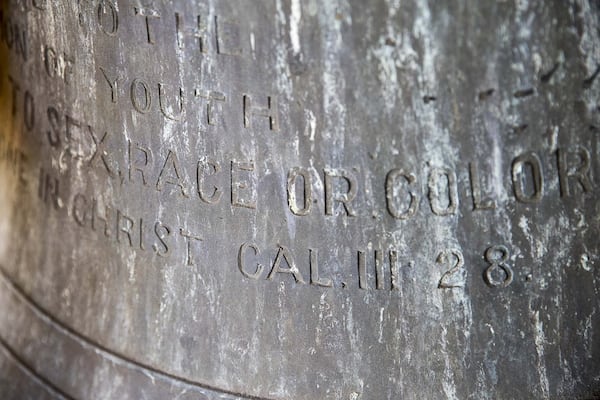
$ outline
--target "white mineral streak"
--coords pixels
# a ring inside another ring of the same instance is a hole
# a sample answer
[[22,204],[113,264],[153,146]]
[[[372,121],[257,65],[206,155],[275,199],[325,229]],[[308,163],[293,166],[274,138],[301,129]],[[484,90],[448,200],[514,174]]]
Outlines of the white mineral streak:
[[444,356],[444,379],[442,382],[442,387],[447,399],[454,400],[458,400],[454,378],[454,372],[453,372],[449,353],[447,347],[448,342],[447,339],[447,328],[443,325],[441,335],[441,346],[440,350]]
[[[580,37],[579,50],[584,57],[587,77],[593,76],[600,62],[600,36],[597,28],[600,23],[600,17],[596,11],[591,7],[591,2],[585,1],[581,2],[572,0],[570,10],[579,10],[578,15],[570,15],[574,19],[581,19],[583,23],[583,33]],[[589,112],[595,112],[598,97],[600,96],[600,77],[597,77],[593,86],[588,90],[584,91],[582,97],[585,102]],[[586,253],[581,256],[577,261],[583,270],[590,272],[594,269],[594,263],[598,262],[598,255],[596,251],[588,254],[586,249]],[[600,292],[599,274],[593,274],[594,289],[597,296]],[[589,333],[584,336],[591,355],[591,344],[593,328],[584,332]],[[596,216],[591,224],[600,225],[600,213],[596,212]],[[589,319],[597,312],[595,307],[588,316],[583,316],[579,317]],[[596,153],[591,157],[600,157],[600,152],[597,140],[596,145]]]
[[421,71],[418,62],[419,55],[416,50],[412,47],[411,38],[411,33],[406,26],[401,32],[395,31],[398,27],[394,19],[400,7],[400,2],[396,0],[388,2],[388,18],[385,24],[386,30],[386,34],[381,36],[376,47],[371,49],[367,55],[367,62],[371,62],[373,57],[378,61],[378,77],[381,84],[381,90],[387,112],[392,112],[396,110],[396,100],[402,96],[402,85],[399,85],[400,75],[414,76]]
[[314,143],[317,125],[317,120],[313,112],[308,109],[304,111],[305,115],[305,119],[308,123],[305,128],[304,136],[307,136],[311,144],[311,153],[314,149]]
[[[354,325],[353,308],[352,301],[347,298],[345,303],[346,311],[344,322],[352,354],[350,368],[345,366],[347,373],[349,376],[346,380],[348,386],[352,389],[362,391],[363,385],[363,381],[360,375],[360,371],[363,364],[362,359],[362,351],[360,351],[362,343],[361,328]],[[342,398],[342,394],[338,393],[335,398]]]
[[545,351],[544,347],[546,343],[546,340],[543,328],[543,323],[540,319],[539,314],[539,310],[533,311],[530,303],[530,310],[529,310],[533,325],[534,340],[537,356],[537,369],[539,376],[540,389],[541,389],[543,398],[545,399],[549,398],[549,384],[546,370],[545,359]]
[[341,65],[340,58],[343,47],[343,40],[341,30],[343,18],[350,19],[349,5],[342,0],[323,3],[323,8],[319,16],[319,22],[321,29],[321,35],[320,42],[322,43],[323,65],[322,83],[323,91],[324,128],[322,134],[330,142],[329,154],[324,158],[330,160],[331,165],[344,165],[344,148],[346,132],[346,119],[345,96],[346,84]]
[[250,35],[250,44],[253,57],[254,60],[256,57],[255,51],[256,51],[255,35],[254,32],[251,32]]
[[[440,114],[434,104],[425,104],[421,98],[425,95],[436,95],[437,85],[439,81],[436,70],[436,65],[442,52],[440,47],[441,41],[436,40],[437,30],[431,28],[434,26],[428,2],[423,0],[417,2],[415,15],[411,33],[418,42],[421,49],[419,70],[417,74],[416,90],[412,97],[412,106],[419,118],[420,130],[423,136],[424,152],[429,168],[442,167],[454,167],[458,161],[457,149],[445,124],[439,120]],[[440,319],[442,325],[439,332],[439,354],[443,358],[444,372],[440,383],[447,398],[458,399],[454,366],[461,366],[454,356],[455,351],[465,355],[470,345],[470,334],[472,322],[471,301],[465,287],[451,289],[437,290],[423,298],[414,301],[432,305],[426,312],[431,313],[431,318]],[[456,238],[457,217],[442,220],[437,220],[430,224],[431,237],[435,239],[423,253],[432,254],[439,252],[439,246],[462,249]],[[433,281],[439,280],[439,271],[430,268],[426,279]],[[465,338],[461,341],[451,342],[449,337]],[[437,28],[443,32],[443,27]],[[449,335],[449,329],[453,334]],[[403,383],[409,385],[408,381]]]
[[384,316],[385,307],[380,307],[379,314],[379,321],[378,338],[378,342],[381,344],[383,344],[383,336]]
[[[541,238],[537,235],[532,235],[529,225],[529,221],[526,216],[522,215],[519,220],[518,225],[527,239],[527,241],[530,245],[531,253],[537,259],[541,259],[548,251],[546,244],[549,242],[542,239],[544,235],[543,234]],[[551,233],[550,232],[546,231],[549,235],[550,237]]]
[[581,323],[583,326],[583,338],[585,339],[584,344],[586,355],[588,359],[592,359],[593,355],[594,343],[594,331],[592,323],[592,319],[596,312],[595,310],[586,318]]
[[[277,296],[279,315],[276,321],[277,342],[276,347],[280,348],[284,348],[288,338],[286,336],[288,320],[292,317],[289,315],[287,302],[288,300],[288,295],[286,292],[286,286],[284,282],[280,282],[278,289],[278,296]],[[287,365],[285,357],[279,356],[275,362],[279,365],[279,370],[281,373],[275,379],[273,393],[279,398],[292,398],[289,393],[290,385],[288,385],[287,374]]]
[[290,28],[290,39],[294,55],[299,55],[301,52],[300,29],[300,24],[302,16],[300,0],[292,0],[291,3]]
[[277,33],[278,39],[275,43],[275,62],[276,70],[274,72],[278,93],[276,94],[284,98],[280,98],[279,105],[283,108],[280,112],[280,115],[286,115],[286,105],[293,101],[292,92],[293,89],[290,78],[291,72],[290,74],[288,59],[288,48],[283,33],[284,30],[287,25],[287,19],[282,0],[276,0],[276,11]]
[[[345,104],[346,83],[341,63],[344,47],[344,41],[342,35],[342,26],[348,26],[352,24],[349,4],[344,0],[321,2],[321,10],[317,15],[320,31],[321,54],[322,106],[323,113],[320,121],[322,127],[319,133],[327,145],[320,148],[320,158],[326,160],[331,167],[342,167],[348,162],[344,158],[347,153],[344,149],[346,144],[345,139],[348,135],[347,126],[347,112]],[[360,331],[354,322],[354,309],[351,301],[347,299],[344,304],[342,328],[344,337],[337,337],[331,322],[319,321],[317,332],[333,331],[327,339],[336,354],[348,354],[343,357],[345,365],[338,365],[344,372],[344,387],[337,387],[333,388],[332,398],[348,398],[350,393],[344,392],[346,388],[358,392],[362,392],[361,368],[365,365],[362,359],[363,340],[360,336]],[[328,234],[332,237],[339,236],[339,229],[332,225],[328,230]],[[322,187],[321,174],[317,174],[316,185]],[[347,346],[341,346],[347,341]]]

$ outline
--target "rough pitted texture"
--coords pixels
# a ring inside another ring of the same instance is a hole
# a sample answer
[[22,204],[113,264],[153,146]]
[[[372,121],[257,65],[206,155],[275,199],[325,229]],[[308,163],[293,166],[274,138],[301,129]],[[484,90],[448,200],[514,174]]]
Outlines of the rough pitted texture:
[[458,0],[349,1],[283,0],[227,1],[3,0],[0,17],[0,92],[0,397],[10,399],[400,399],[583,399],[600,397],[600,113],[600,37],[600,7],[596,1]]

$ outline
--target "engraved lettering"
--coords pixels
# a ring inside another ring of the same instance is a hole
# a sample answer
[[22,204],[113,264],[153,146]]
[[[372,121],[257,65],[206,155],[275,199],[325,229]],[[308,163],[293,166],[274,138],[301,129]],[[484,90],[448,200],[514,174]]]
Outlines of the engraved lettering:
[[377,290],[383,290],[385,286],[384,281],[384,266],[382,254],[381,250],[374,250],[375,265],[375,269],[376,287]]
[[58,72],[58,58],[54,49],[46,45],[44,52],[44,63],[46,71],[48,76],[52,78],[56,76]]
[[228,20],[215,16],[214,18],[216,37],[216,46],[217,54],[238,55],[242,55],[242,49],[240,44],[241,40],[241,34],[239,26],[237,22]]
[[106,139],[108,135],[108,132],[105,132],[99,140],[94,134],[92,130],[89,130],[94,143],[94,151],[89,161],[89,165],[92,166],[99,159],[102,163],[103,166],[111,177],[115,177],[115,174],[110,166],[110,162],[108,160],[108,152],[106,149]]
[[496,204],[493,200],[489,199],[482,200],[482,196],[481,191],[479,175],[477,164],[473,163],[469,163],[469,174],[471,186],[471,192],[473,204],[473,210],[490,210],[496,208]]
[[[85,143],[83,137],[92,136],[92,127],[84,124],[84,123],[75,119],[68,115],[65,115],[65,128],[68,152],[73,158],[77,159],[84,158],[85,152]],[[87,127],[87,133],[85,132]]]
[[[438,283],[438,288],[455,288],[464,286],[466,271],[462,268],[464,265],[464,258],[462,252],[456,249],[448,249],[439,253],[436,262],[440,264],[446,264],[450,265],[449,269],[443,274]],[[451,260],[451,256],[456,260],[453,264]]]
[[47,114],[49,123],[50,123],[51,129],[47,131],[47,135],[49,143],[52,147],[58,147],[61,143],[60,135],[61,123],[61,118],[59,113],[54,107],[50,106],[47,110]]
[[140,250],[145,250],[144,242],[143,237],[144,239],[144,223],[142,218],[140,218],[139,221],[139,246]]
[[[431,209],[434,214],[441,216],[453,215],[456,211],[458,206],[458,190],[456,180],[456,176],[453,170],[446,168],[435,167],[437,168],[432,168],[429,174],[428,185],[429,190],[428,195]],[[440,182],[444,176],[446,196],[442,196],[440,193]],[[447,202],[442,202],[442,197],[447,198]]]
[[32,5],[39,10],[45,10],[47,7],[47,0],[32,0]]
[[334,282],[329,278],[321,278],[319,273],[318,254],[318,250],[314,249],[309,249],[310,269],[310,283],[313,285],[325,287],[332,287]]
[[[151,108],[152,102],[152,98],[151,93],[146,83],[140,79],[135,78],[131,84],[130,94],[132,103],[135,109],[140,113],[145,114],[149,112]],[[143,94],[142,95],[142,99],[140,100],[139,94]],[[140,88],[144,92],[140,93]]]
[[39,193],[40,197],[44,202],[53,205],[58,210],[61,206],[61,202],[59,196],[59,180],[48,173],[41,169]]
[[157,180],[156,186],[157,190],[162,191],[165,184],[173,185],[179,187],[181,193],[184,197],[188,197],[188,194],[186,192],[184,182],[180,173],[181,169],[179,163],[176,153],[170,150],[169,150],[166,158]]
[[241,273],[246,277],[252,279],[258,279],[261,275],[263,271],[264,266],[257,262],[255,266],[255,271],[252,273],[248,272],[246,268],[245,256],[249,248],[254,252],[254,256],[258,255],[260,251],[258,247],[251,243],[243,243],[240,247],[238,254],[238,267]]
[[[118,101],[118,82],[119,78],[117,76],[114,80],[109,78],[107,73],[104,68],[101,67],[99,68],[102,73],[102,74],[109,86],[111,91],[111,102],[113,103],[117,103]],[[134,90],[132,87],[132,101],[134,101]],[[146,101],[149,102],[149,101],[146,97]],[[146,95],[148,95],[148,92],[146,92]]]
[[569,178],[575,178],[579,184],[583,193],[590,192],[592,189],[591,181],[589,177],[590,161],[590,155],[587,149],[578,146],[577,151],[577,155],[579,156],[580,162],[578,166],[569,166],[568,161],[568,152],[560,149],[556,151],[557,156],[560,190],[561,197],[568,197],[571,193],[569,182]]
[[179,14],[180,13],[175,13],[175,17],[177,36],[177,43],[179,48],[182,49],[185,47],[185,36],[190,35],[198,39],[198,48],[201,53],[206,53],[208,40],[207,39],[207,27],[205,23],[203,23],[203,19],[199,16],[196,17],[196,28],[192,29],[191,28],[191,32],[183,27],[184,16]]
[[[129,168],[129,181],[133,183],[133,175],[137,170],[142,178],[142,185],[146,185],[146,168],[148,168],[148,165],[152,156],[152,153],[150,149],[140,146],[139,144],[133,145],[130,140],[127,140],[127,156]],[[141,158],[142,163],[140,165],[140,157],[135,157],[132,155],[135,150]]]
[[104,0],[100,0],[97,11],[97,15],[98,23],[102,32],[109,36],[114,36],[117,34],[119,26],[118,11],[114,4],[110,1]]
[[[268,280],[273,280],[276,273],[288,273],[292,275],[297,283],[304,284],[305,282],[300,272],[296,266],[293,256],[289,249],[279,244],[279,249],[276,256],[271,270],[267,277]],[[288,267],[281,267],[284,260]]]
[[83,227],[86,224],[87,216],[88,201],[84,195],[78,193],[74,196],[73,200],[72,213],[75,220],[77,224]]
[[104,228],[103,232],[106,237],[110,237],[110,231],[108,221],[109,213],[109,209],[106,205],[104,208],[104,217],[100,216],[98,212],[99,208],[98,201],[94,198],[92,209],[92,229],[96,232],[97,220],[102,221]]
[[[121,211],[117,209],[116,228],[116,236],[117,242],[121,243],[121,233],[124,233],[127,237],[130,247],[133,247],[133,244],[131,236],[134,224],[134,220],[121,212]],[[122,223],[125,222],[125,225]]]
[[156,254],[161,257],[165,257],[169,252],[169,248],[165,240],[171,233],[171,229],[165,225],[160,222],[156,222],[154,226],[154,232],[156,237],[160,243],[151,245]]
[[358,251],[358,279],[359,289],[368,289],[367,275],[366,264],[366,253],[362,251]]
[[4,12],[0,9],[0,40],[5,43],[9,50],[13,51],[26,62],[28,60],[27,29],[15,23],[12,23],[8,17],[5,18]]
[[[385,257],[386,251],[375,249],[373,253],[375,280],[375,290],[386,290],[385,261]],[[399,257],[397,251],[391,248],[387,253],[387,255],[389,264],[390,282],[389,290],[399,290],[399,282],[400,266]],[[357,255],[358,277],[358,288],[364,290],[369,289],[369,277],[367,259],[367,252],[358,250]]]
[[[485,260],[490,264],[484,273],[484,278],[487,284],[491,287],[506,287],[513,281],[513,272],[511,267],[506,263],[510,256],[509,250],[504,245],[496,245],[488,248],[485,253]],[[492,275],[496,274],[496,270],[502,271],[504,275],[503,279],[498,279]]]
[[[256,205],[257,195],[255,187],[255,176],[253,173],[255,169],[254,162],[249,162],[245,163],[232,161],[231,166],[231,201],[233,206],[255,209]],[[241,179],[240,176],[242,172],[249,172],[250,179]],[[243,197],[245,192],[247,197]]]
[[[352,206],[351,203],[357,195],[358,182],[354,175],[342,169],[326,169],[324,170],[325,204],[325,215],[334,215],[334,207],[336,202],[342,203],[344,210],[348,216],[356,216],[356,212]],[[345,181],[347,185],[347,193],[341,194],[334,189],[334,180],[341,180]]]
[[73,71],[75,60],[64,52],[59,54],[56,50],[49,46],[45,46],[43,55],[45,68],[46,72],[50,78],[58,77],[63,79],[67,85],[70,81],[70,77]]
[[[292,213],[299,216],[305,216],[310,213],[313,201],[312,198],[312,184],[310,172],[303,168],[296,167],[291,169],[288,174],[287,185],[288,205]],[[297,183],[298,177],[302,177],[302,191],[303,203],[302,207],[298,207],[297,198]]]
[[146,34],[147,42],[154,45],[154,36],[150,27],[150,19],[156,19],[160,18],[159,12],[153,9],[138,7],[134,7],[134,11],[136,16],[144,17],[145,21]]
[[[148,182],[146,180],[147,168],[149,167],[149,163],[152,156],[151,150],[148,148],[144,148],[137,144],[133,146],[132,141],[128,140],[128,149],[127,156],[128,154],[129,177],[129,181],[133,183],[133,177],[135,172],[138,172],[141,177],[143,186]],[[137,153],[138,157],[133,156],[134,151]],[[140,157],[141,155],[141,164],[140,161]]]
[[[212,160],[208,160],[202,161],[198,161],[197,166],[197,191],[199,196],[201,200],[209,204],[216,204],[221,200],[222,192],[217,186],[213,186],[211,193],[209,195],[204,189],[205,176],[218,174],[221,170],[220,164]],[[212,171],[209,174],[208,170]]]
[[[410,199],[408,206],[403,210],[401,210],[396,199],[399,197],[399,192],[400,190],[398,181],[401,177],[410,187],[416,183],[416,177],[412,174],[408,174],[400,169],[393,169],[387,174],[386,181],[386,199],[387,209],[391,216],[397,219],[408,219],[413,216],[417,212],[419,201],[417,196],[413,190],[408,190],[409,199]],[[405,200],[408,196],[404,196]]]
[[255,116],[268,118],[270,130],[275,131],[279,130],[278,113],[278,107],[276,99],[271,96],[267,96],[267,107],[254,106],[251,95],[243,95],[243,105],[244,127],[249,128],[251,127],[252,116]]
[[186,243],[186,266],[192,266],[196,265],[193,256],[192,248],[194,243],[201,242],[203,239],[181,228],[180,231],[181,236],[185,237]]
[[225,102],[226,98],[224,94],[220,92],[205,90],[204,91],[196,89],[195,96],[201,98],[206,99],[206,123],[209,125],[216,125],[217,117],[214,115],[215,101],[220,102]]
[[181,120],[184,114],[184,93],[183,88],[179,88],[178,105],[178,110],[176,114],[175,111],[170,111],[167,109],[165,97],[165,89],[163,84],[159,83],[158,85],[159,101],[160,110],[166,118],[173,120]]
[[389,250],[389,254],[391,282],[391,290],[399,290],[399,272],[398,253],[394,250]]
[[32,95],[29,91],[25,91],[24,96],[24,124],[27,130],[31,131],[34,127],[35,121],[35,111],[34,100]]
[[[544,182],[541,170],[541,163],[536,153],[530,152],[521,155],[515,158],[512,164],[512,179],[514,194],[517,200],[526,203],[535,203],[540,201],[543,195]],[[529,195],[525,193],[525,181],[528,174],[529,169],[533,186],[533,192]]]

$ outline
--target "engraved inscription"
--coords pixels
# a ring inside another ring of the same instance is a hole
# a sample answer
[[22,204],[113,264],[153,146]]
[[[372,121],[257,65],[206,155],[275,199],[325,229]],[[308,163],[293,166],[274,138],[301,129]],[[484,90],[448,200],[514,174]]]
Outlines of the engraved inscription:
[[43,54],[43,60],[46,73],[51,78],[57,78],[63,80],[66,84],[70,83],[72,74],[73,74],[74,70],[75,59],[64,51],[60,52],[56,50],[52,47],[48,45],[44,47]]
[[487,284],[492,287],[506,287],[513,281],[513,272],[511,267],[507,263],[510,256],[509,250],[503,245],[497,245],[488,248],[485,253],[485,260],[489,263],[489,267],[484,271],[484,277]]
[[[514,193],[517,200],[526,203],[536,203],[542,200],[544,184],[543,176],[541,171],[542,167],[538,156],[534,153],[526,153],[515,158],[512,164],[512,178]],[[526,191],[526,181],[527,177],[532,183],[532,189],[528,194]]]
[[466,271],[463,269],[464,265],[464,258],[462,252],[456,249],[447,249],[439,253],[436,261],[440,264],[450,266],[448,270],[441,277],[438,284],[438,288],[456,288],[464,286]]

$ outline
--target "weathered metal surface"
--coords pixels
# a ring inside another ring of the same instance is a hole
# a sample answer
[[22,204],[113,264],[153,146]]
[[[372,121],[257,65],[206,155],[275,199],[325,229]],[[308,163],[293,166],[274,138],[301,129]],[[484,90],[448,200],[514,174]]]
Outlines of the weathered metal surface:
[[1,17],[1,111],[0,390],[1,398],[151,399],[258,398],[267,399],[439,399],[592,398],[600,393],[599,215],[600,155],[598,2],[579,1],[314,1],[29,1],[4,1]]

